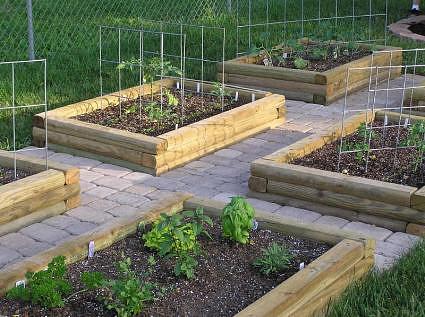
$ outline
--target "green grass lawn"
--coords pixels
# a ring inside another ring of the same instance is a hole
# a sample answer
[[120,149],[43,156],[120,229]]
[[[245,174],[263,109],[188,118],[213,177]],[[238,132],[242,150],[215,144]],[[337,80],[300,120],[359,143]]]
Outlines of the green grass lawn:
[[[189,20],[192,24],[226,27],[226,58],[235,57],[237,40],[235,11],[230,13],[221,6],[215,6],[211,0],[205,5],[198,1],[190,0],[153,2],[148,0],[133,0],[100,2],[99,0],[78,0],[63,2],[52,0],[37,0],[34,4],[37,58],[48,58],[48,100],[50,109],[99,95],[98,26],[102,24],[138,27],[141,25],[140,16],[158,20],[162,18]],[[0,55],[2,60],[26,59],[26,44],[26,19],[24,2],[17,4],[12,0],[6,0],[0,7],[5,13],[0,20]],[[323,36],[330,30],[340,38],[360,39],[369,37],[369,22],[367,18],[356,21],[354,30],[351,19],[343,19],[336,24],[332,21],[319,25],[315,23],[305,23],[304,36]],[[33,69],[24,69],[16,70],[19,86],[16,91],[18,104],[32,103],[39,98],[42,85],[42,76]],[[42,109],[19,111],[16,116],[18,148],[30,143],[32,115]],[[0,114],[0,148],[9,149],[12,142],[12,112],[2,110]],[[221,34],[216,30],[205,34],[205,55],[213,59],[221,59]],[[10,68],[0,66],[0,104],[11,104]],[[410,0],[389,1],[389,22],[395,21],[406,14],[410,6]],[[200,57],[200,30],[192,30],[187,39],[187,55]],[[281,0],[270,0],[269,15],[271,21],[280,21],[284,14]],[[286,16],[296,19],[301,16],[300,0],[288,0]],[[253,1],[253,10],[256,14],[253,23],[265,21],[265,7],[263,1]],[[372,38],[382,37],[383,23],[382,19],[372,19],[370,31]],[[110,92],[118,87],[115,72],[104,72],[104,82]],[[306,18],[318,17],[316,1],[305,1],[304,11]],[[418,44],[389,36],[388,44],[408,48],[416,47]],[[322,0],[321,16],[332,16],[335,9],[333,1]],[[339,0],[339,16],[350,15],[352,0]],[[188,77],[199,78],[200,72],[200,63],[192,62],[187,65]],[[268,29],[273,34],[270,38],[271,44],[282,42],[282,26]],[[299,22],[288,26],[286,36],[296,38],[301,35]],[[241,0],[240,24],[247,24],[247,6]],[[215,65],[206,65],[205,79],[215,80]],[[369,1],[364,0],[364,4],[357,4],[356,13],[368,14]],[[382,12],[385,1],[372,1],[374,12]],[[266,30],[260,27],[252,30],[253,42],[257,42],[259,35]],[[247,36],[241,31],[239,42],[239,48],[247,47]],[[134,53],[128,50],[126,57],[138,56],[137,48]],[[117,51],[117,45],[111,40],[110,49]],[[167,30],[179,31],[174,25]],[[158,47],[158,39],[152,44]],[[128,81],[128,85],[134,82]]]
[[402,317],[420,317],[425,316],[425,241],[422,241],[405,256],[399,260],[397,264],[389,270],[382,272],[371,272],[364,280],[354,284],[349,287],[338,301],[332,305],[327,316],[330,317]]

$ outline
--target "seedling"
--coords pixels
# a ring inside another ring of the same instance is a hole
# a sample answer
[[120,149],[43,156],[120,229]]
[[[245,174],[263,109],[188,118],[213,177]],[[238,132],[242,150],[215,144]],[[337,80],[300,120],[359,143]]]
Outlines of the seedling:
[[267,275],[275,274],[280,272],[288,267],[293,257],[285,247],[277,244],[278,243],[274,243],[266,249],[262,249],[262,256],[256,259],[253,263],[254,267],[256,267],[262,274]]
[[294,60],[294,64],[297,69],[303,70],[307,68],[309,63],[308,61],[303,59],[304,58],[298,57]]
[[240,243],[244,244],[248,243],[250,231],[252,230],[255,211],[253,207],[242,197],[232,197],[231,201],[223,210],[221,216],[221,220],[223,228],[223,236]]

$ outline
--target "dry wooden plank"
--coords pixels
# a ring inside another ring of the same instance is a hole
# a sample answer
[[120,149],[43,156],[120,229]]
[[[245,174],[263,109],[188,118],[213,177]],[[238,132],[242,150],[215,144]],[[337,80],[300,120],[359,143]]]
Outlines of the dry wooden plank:
[[258,192],[262,192],[262,193],[266,192],[267,188],[267,179],[262,177],[252,176],[251,175],[248,181],[248,185],[251,190]]
[[256,160],[251,165],[251,175],[261,177],[271,180],[314,188],[320,190],[324,190],[342,194],[345,194],[396,205],[410,207],[410,196],[418,190],[414,187],[375,180],[366,178],[342,174],[298,165],[283,163],[277,163],[273,161],[263,160]]
[[[309,83],[313,84],[325,82],[326,78],[322,73],[304,70],[291,69],[287,68],[279,67],[268,67],[266,66],[229,61],[224,63],[224,72],[230,74],[236,74],[248,76],[256,76],[261,77],[295,81]],[[223,64],[219,63],[217,67],[219,73],[223,68]]]
[[[16,156],[11,152],[4,151],[0,150],[0,166],[11,168],[13,168],[15,159],[17,168],[36,173],[46,171],[46,160],[32,157],[20,154],[16,154]],[[79,169],[66,164],[64,164],[52,161],[48,161],[48,168],[57,170],[63,172],[65,176],[65,184],[75,184],[79,182]]]
[[[255,217],[261,228],[295,235],[299,237],[336,244],[345,239],[350,239],[364,242],[364,243],[373,248],[374,245],[367,236],[348,230],[341,229],[315,223],[309,223],[309,224],[298,222],[290,218],[284,217],[280,215],[260,210],[255,210]],[[184,208],[188,210],[193,210],[201,206],[206,214],[216,217],[220,216],[226,203],[205,198],[193,197],[184,202]]]
[[422,224],[425,224],[425,213],[410,208],[367,199],[345,194],[341,194],[325,190],[321,190],[305,186],[273,181],[268,179],[267,192],[284,195],[302,200],[312,201],[331,206],[357,211],[363,213],[411,222]]
[[[152,168],[155,168],[158,164],[156,155],[145,153],[139,151],[112,145],[89,140],[85,138],[72,136],[67,134],[55,132],[48,129],[48,139],[55,144],[60,144],[69,147],[71,147],[98,154],[110,156],[114,158],[126,160],[130,162]],[[34,126],[33,131],[33,138],[37,140],[44,140],[45,136],[45,131]]]
[[355,281],[360,279],[364,276],[373,268],[374,262],[373,257],[369,257],[358,262],[342,275],[337,278],[330,286],[314,295],[310,298],[305,298],[295,307],[293,307],[287,316],[319,316],[326,315],[326,311],[330,302],[336,299],[346,288],[348,286]]
[[136,149],[141,152],[152,154],[160,153],[166,150],[167,144],[165,140],[155,137],[148,136],[140,133],[134,133],[114,128],[106,127],[101,125],[89,123],[71,119],[63,118],[49,118],[48,123],[48,130],[49,130],[86,139],[129,149]]
[[420,188],[422,189],[417,190],[412,194],[411,199],[411,208],[413,208],[421,211],[425,211],[425,187]]
[[423,237],[425,237],[425,226],[423,225],[416,224],[412,223],[407,224],[406,233],[415,235]]
[[128,168],[134,171],[138,171],[151,174],[156,175],[155,169],[146,167],[141,165],[132,163],[124,160],[117,159],[103,155],[97,154],[90,152],[61,145],[52,143],[49,142],[49,148],[57,152],[66,153],[77,156],[84,157],[96,160],[103,162],[112,164]]
[[364,245],[360,242],[349,240],[343,240],[329,251],[314,261],[305,268],[291,277],[236,315],[237,317],[284,316],[288,316],[287,313],[304,298],[310,298],[315,296],[318,292],[331,286],[343,272],[347,271],[364,258]]
[[[36,223],[43,221],[45,219],[64,213],[66,210],[64,200],[53,205],[40,209],[25,216],[16,219],[12,221],[5,224],[0,224],[0,236],[6,235],[6,234],[18,231],[22,228],[30,225]],[[0,277],[0,286],[1,282],[2,277]]]
[[82,195],[78,194],[65,200],[65,204],[66,210],[70,210],[75,208],[79,206],[81,203],[81,196]]
[[400,119],[404,121],[407,117],[412,123],[419,122],[423,122],[425,119],[425,117],[411,114],[407,113],[410,111],[406,110],[406,113],[401,114],[397,112],[385,111],[378,111],[376,114],[376,118],[379,119],[383,119],[386,115],[389,122],[396,122],[398,123]]
[[[67,185],[47,190],[36,190],[35,196],[31,196],[24,200],[16,202],[6,207],[0,207],[0,224],[4,224],[12,221],[18,218],[23,217],[39,210],[56,204],[62,201],[65,201],[70,198],[79,194],[80,192],[80,184],[74,184],[72,185]],[[19,191],[18,193],[15,195],[19,195]]]
[[18,203],[26,200],[37,199],[40,194],[59,188],[63,187],[65,183],[65,178],[62,172],[54,170],[48,170],[16,181],[12,183],[7,184],[0,187],[0,209],[8,208]]
[[141,221],[151,221],[158,217],[162,212],[174,213],[182,210],[183,205],[183,201],[191,197],[191,195],[180,193],[175,193],[168,198],[161,201],[153,202],[144,205],[139,208],[139,212],[135,213],[133,217],[125,217],[115,219],[86,233],[76,237],[50,249],[22,261],[7,266],[0,271],[0,296],[4,294],[9,289],[14,286],[16,281],[23,279],[26,272],[30,271],[35,272],[44,269],[53,257],[61,255],[65,256],[68,263],[73,263],[87,256],[87,246],[90,241],[95,241],[96,250],[101,250],[122,239],[126,236],[135,232],[138,226]]

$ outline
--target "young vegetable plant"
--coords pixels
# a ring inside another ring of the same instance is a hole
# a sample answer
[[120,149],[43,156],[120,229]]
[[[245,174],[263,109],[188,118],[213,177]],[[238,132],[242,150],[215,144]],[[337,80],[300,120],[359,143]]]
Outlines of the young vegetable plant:
[[52,259],[48,266],[47,270],[41,271],[36,273],[30,272],[26,273],[26,281],[27,279],[26,287],[18,286],[11,289],[7,294],[7,298],[29,302],[48,308],[63,307],[66,299],[63,297],[70,295],[72,291],[72,285],[66,280],[67,268],[65,262],[65,257],[59,256]]
[[405,147],[406,146],[412,146],[416,148],[417,150],[417,154],[416,158],[414,162],[415,167],[414,167],[416,172],[417,171],[421,164],[423,160],[423,155],[425,152],[425,123],[423,122],[416,122],[410,126],[409,131],[407,138],[404,142]]
[[131,262],[130,258],[126,258],[118,262],[119,279],[115,280],[108,280],[101,272],[84,272],[81,276],[81,280],[88,290],[102,289],[107,292],[107,296],[101,297],[107,309],[115,311],[118,317],[125,317],[134,316],[140,314],[145,307],[145,303],[154,300],[154,291],[156,284],[141,281],[137,276],[135,272],[131,270]]
[[307,68],[309,64],[310,63],[306,60],[300,57],[297,57],[294,61],[294,66],[298,69],[303,70]]
[[232,197],[231,202],[225,206],[221,215],[221,221],[223,229],[223,236],[227,237],[234,241],[245,244],[249,241],[249,234],[253,227],[254,223],[255,209],[242,197],[236,196],[238,197]]
[[182,213],[171,215],[161,214],[160,219],[154,223],[152,229],[143,235],[142,238],[145,242],[145,246],[158,251],[160,256],[174,258],[176,259],[176,265],[174,271],[177,276],[184,275],[188,278],[193,278],[195,269],[198,264],[195,257],[200,254],[200,247],[198,239],[199,235],[204,235],[211,239],[211,237],[206,229],[206,225],[213,226],[211,218],[203,214],[203,209],[199,208],[194,211],[183,211]]
[[276,244],[278,243],[274,243],[266,249],[262,249],[262,256],[258,258],[253,262],[253,266],[258,269],[261,273],[265,275],[269,275],[278,273],[282,271],[288,267],[293,257],[287,249],[283,246]]
[[143,72],[143,83],[147,83],[150,85],[151,99],[152,102],[154,98],[153,87],[153,83],[158,76],[162,74],[164,76],[181,76],[181,71],[176,67],[172,65],[170,61],[162,60],[158,57],[154,57],[152,58],[143,60],[137,59],[132,59],[128,61],[124,61],[120,63],[117,67],[117,69],[134,71],[138,71],[140,67]]

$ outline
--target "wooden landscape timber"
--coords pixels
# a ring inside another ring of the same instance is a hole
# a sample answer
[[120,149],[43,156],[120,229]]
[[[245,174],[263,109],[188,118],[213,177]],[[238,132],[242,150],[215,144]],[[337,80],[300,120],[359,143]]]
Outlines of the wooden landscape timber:
[[[224,68],[224,82],[254,89],[260,89],[283,95],[288,99],[297,100],[324,105],[328,105],[334,101],[344,96],[346,92],[347,80],[347,70],[350,68],[365,68],[350,71],[350,76],[348,82],[348,92],[349,94],[368,86],[371,77],[375,76],[375,70],[367,67],[376,66],[386,66],[390,65],[395,66],[402,65],[402,53],[399,48],[380,46],[376,46],[377,51],[394,51],[392,52],[379,53],[373,56],[373,63],[372,60],[372,54],[359,59],[323,72],[293,69],[281,67],[256,65],[260,58],[258,54],[243,56],[234,59],[217,65],[218,75],[219,80],[223,79],[222,72]],[[378,72],[378,81],[387,80],[389,75],[393,78],[399,77],[401,73],[401,67],[393,67],[389,69],[380,69]],[[371,74],[372,69],[374,73]]]
[[425,116],[425,82],[421,82],[421,83],[417,85],[417,88],[405,89],[404,94],[404,101],[403,103],[405,107],[413,107],[404,110],[404,113],[408,114],[412,114],[416,116]]
[[[47,120],[49,147],[55,150],[72,154],[84,156],[156,175],[159,175],[183,164],[265,130],[278,126],[284,122],[285,114],[285,96],[230,86],[225,88],[233,95],[238,91],[239,98],[248,102],[241,106],[200,121],[163,134],[156,137],[149,136],[71,119],[72,117],[119,104],[119,92],[70,105],[50,111]],[[33,140],[36,145],[44,143],[45,133],[45,113],[35,115],[33,122]],[[151,89],[148,84],[141,87],[135,87],[120,91],[122,96],[129,98],[136,98],[141,95],[150,94]],[[159,92],[161,86],[170,88],[176,85],[177,80],[169,79],[155,82],[153,86],[153,93]],[[185,81],[185,88],[196,90],[197,81]],[[204,92],[213,89],[213,84],[204,84]]]
[[[302,238],[326,242],[334,246],[330,250],[240,312],[236,316],[242,317],[249,316],[263,317],[280,316],[315,316],[323,314],[329,303],[341,294],[350,283],[361,278],[374,266],[375,240],[351,231],[333,228],[325,225],[317,224],[303,224],[276,214],[256,210],[256,218],[262,228],[293,235]],[[175,213],[185,210],[193,210],[199,207],[203,208],[206,215],[219,216],[226,203],[191,196],[190,194],[176,193],[160,201],[152,202],[142,206],[139,211],[128,217],[115,219],[97,228],[36,255],[5,267],[0,272],[0,295],[4,295],[6,291],[15,285],[16,281],[23,279],[26,271],[38,271],[44,269],[54,256],[65,255],[68,263],[73,263],[87,257],[88,243],[93,240],[97,251],[106,248],[129,235],[135,233],[140,223],[149,223],[158,218],[162,212]]]
[[[375,180],[291,164],[291,161],[309,154],[325,145],[333,142],[341,137],[341,126],[337,125],[326,132],[307,137],[271,154],[251,162],[251,176],[248,183],[250,190],[249,196],[276,203],[294,206],[300,208],[311,209],[323,214],[369,223],[396,231],[400,231],[418,235],[425,235],[425,188],[419,188]],[[373,115],[369,112],[356,115],[346,120],[344,127],[344,136],[354,132],[362,122],[369,121],[375,118],[383,118],[386,114],[389,121],[399,120],[400,113],[378,112]],[[425,120],[422,116],[412,120]]]
[[16,231],[24,227],[43,220],[49,217],[63,213],[68,210],[77,207],[80,203],[79,169],[63,164],[52,162],[48,162],[48,169],[46,169],[46,160],[26,156],[19,154],[15,154],[0,150],[0,166],[7,168],[14,168],[15,160],[17,169],[27,171],[33,174],[27,177],[20,179],[8,184],[0,186],[0,236]]

